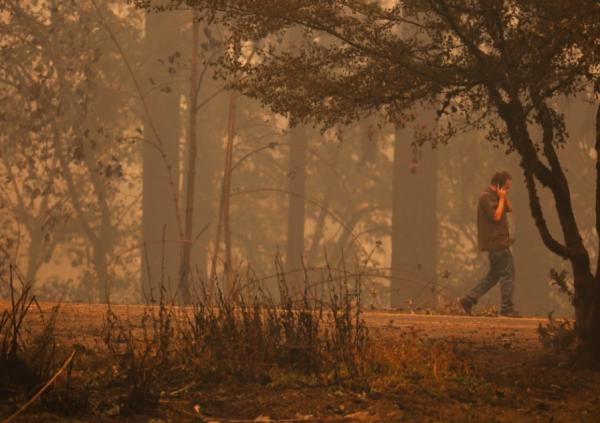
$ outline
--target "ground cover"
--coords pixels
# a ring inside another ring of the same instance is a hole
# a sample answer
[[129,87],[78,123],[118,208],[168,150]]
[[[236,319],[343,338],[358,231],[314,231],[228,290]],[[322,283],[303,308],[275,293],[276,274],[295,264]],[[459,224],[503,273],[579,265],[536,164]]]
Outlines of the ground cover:
[[[161,364],[170,366],[167,372],[155,369],[160,378],[152,391],[157,397],[156,405],[125,412],[123,400],[133,383],[144,384],[132,380],[132,370],[121,366],[107,350],[107,307],[103,305],[62,304],[56,316],[53,331],[56,340],[54,369],[59,368],[73,351],[78,351],[68,375],[63,371],[48,394],[31,405],[14,421],[288,421],[390,422],[397,421],[534,421],[595,422],[600,418],[600,374],[575,366],[570,351],[551,349],[539,342],[537,328],[548,321],[543,318],[508,318],[444,315],[428,315],[375,311],[362,312],[370,344],[368,368],[353,375],[342,370],[339,375],[306,373],[301,367],[303,350],[298,350],[298,366],[270,364],[260,372],[241,378],[214,369],[213,374],[204,367],[181,361]],[[123,346],[122,358],[138,353],[138,367],[153,368],[159,357],[149,354],[143,364],[140,352],[128,351],[127,333],[143,339],[143,316],[149,316],[147,306],[112,305],[115,321],[131,324],[129,332],[112,333],[121,337],[112,344]],[[42,331],[46,322],[40,316],[49,316],[56,304],[40,303],[38,311],[29,313],[24,324],[30,334]],[[0,415],[6,418],[27,400],[30,388],[0,403]],[[171,318],[182,320],[188,310],[179,309]],[[9,310],[11,303],[0,303],[0,309]],[[158,317],[161,308],[156,307],[152,314]],[[140,370],[142,378],[153,376]]]

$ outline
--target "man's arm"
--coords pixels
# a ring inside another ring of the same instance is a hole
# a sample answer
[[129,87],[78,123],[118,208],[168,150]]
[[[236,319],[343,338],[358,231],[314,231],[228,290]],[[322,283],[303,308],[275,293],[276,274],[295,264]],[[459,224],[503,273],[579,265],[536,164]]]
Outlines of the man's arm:
[[496,209],[494,215],[494,220],[496,221],[500,221],[505,207],[505,198],[500,198]]
[[495,211],[494,216],[494,220],[496,221],[500,221],[506,204],[506,192],[507,192],[506,188],[498,188],[497,192],[498,194],[499,200],[498,205]]

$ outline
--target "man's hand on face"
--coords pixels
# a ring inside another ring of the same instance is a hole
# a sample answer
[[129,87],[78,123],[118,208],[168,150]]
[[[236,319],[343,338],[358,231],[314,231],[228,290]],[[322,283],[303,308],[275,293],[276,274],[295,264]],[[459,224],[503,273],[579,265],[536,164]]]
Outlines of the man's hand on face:
[[496,187],[496,191],[500,199],[504,199],[508,190],[506,187],[500,187],[498,184]]

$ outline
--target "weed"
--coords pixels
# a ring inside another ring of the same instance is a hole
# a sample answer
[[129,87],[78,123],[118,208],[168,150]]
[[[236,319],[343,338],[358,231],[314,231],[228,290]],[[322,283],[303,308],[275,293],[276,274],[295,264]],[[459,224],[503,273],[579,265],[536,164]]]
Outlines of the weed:
[[[0,399],[8,399],[15,403],[22,402],[40,389],[55,372],[59,365],[55,328],[60,306],[55,306],[48,315],[42,311],[35,297],[31,293],[30,285],[26,283],[18,270],[11,265],[8,274],[8,289],[10,301],[10,306],[8,310],[4,310],[0,316]],[[88,408],[87,396],[78,397],[72,389],[69,369],[69,381],[60,389],[53,388],[44,392],[41,403],[49,409],[59,409],[68,414],[75,414]],[[27,321],[33,307],[37,309],[42,326],[41,330],[35,332],[30,326]],[[15,278],[20,282],[20,287],[15,286]],[[77,402],[72,400],[77,396]]]
[[[320,298],[310,297],[310,282],[306,276],[304,289],[289,289],[285,274],[279,267],[279,302],[275,300],[253,275],[236,286],[236,291],[227,296],[219,289],[209,296],[206,284],[201,283],[193,307],[179,307],[167,302],[165,288],[161,283],[159,304],[146,306],[139,320],[121,316],[109,303],[101,332],[105,353],[98,357],[105,374],[95,381],[97,387],[117,390],[115,397],[101,400],[94,410],[109,415],[130,416],[155,411],[161,397],[181,386],[200,386],[219,381],[256,382],[273,386],[300,385],[350,385],[381,367],[371,365],[369,334],[362,317],[360,271],[351,274],[344,269],[326,268],[327,277]],[[25,336],[22,325],[30,308],[38,304],[25,288],[13,301],[12,309],[2,313],[0,320],[0,365],[14,369],[14,379],[30,374],[29,392],[46,382],[57,366],[57,349],[54,330],[58,309],[54,309],[49,317],[42,315],[43,327],[36,336]],[[60,378],[41,394],[42,404],[49,410],[66,415],[90,410],[91,390],[81,386],[82,379],[75,363],[71,361]],[[2,371],[2,388],[9,386],[9,372]],[[38,357],[33,367],[31,357]]]
[[[539,339],[544,348],[555,350],[565,350],[573,346],[576,339],[575,327],[573,323],[567,319],[555,319],[552,311],[548,315],[548,323],[544,325],[540,323],[537,330]],[[550,273],[552,284],[558,288],[559,292],[568,297],[569,301],[573,304],[574,294],[572,284],[568,279],[568,272],[564,271],[559,272],[551,268]]]
[[544,325],[540,323],[537,330],[539,339],[542,345],[546,348],[556,350],[566,350],[574,344],[576,336],[574,325],[568,319],[555,319],[552,311],[548,315],[548,323]]
[[157,315],[154,307],[148,307],[144,310],[138,329],[128,321],[124,321],[108,307],[103,332],[104,343],[113,362],[114,384],[125,388],[125,394],[121,396],[118,406],[119,414],[126,416],[137,414],[156,407],[158,403],[160,391],[159,385],[160,377],[170,370],[173,341],[175,334],[173,323],[174,314],[172,307],[168,307],[165,301],[165,291],[162,287]]
[[234,301],[227,301],[222,291],[217,290],[215,298],[200,297],[195,303],[192,314],[188,319],[188,334],[181,338],[187,340],[187,348],[200,366],[199,372],[220,378],[233,377],[243,381],[269,382],[273,374],[286,374],[285,379],[295,379],[289,373],[297,373],[302,377],[316,377],[325,382],[358,376],[368,367],[362,363],[368,359],[368,332],[361,316],[359,281],[354,281],[353,289],[349,290],[350,282],[344,278],[334,282],[333,270],[329,269],[327,284],[329,296],[328,302],[309,297],[309,282],[305,279],[305,290],[293,298],[292,293],[299,290],[290,290],[280,263],[276,261],[278,272],[279,294],[280,301],[276,303],[256,280],[247,281],[246,290],[238,292]]

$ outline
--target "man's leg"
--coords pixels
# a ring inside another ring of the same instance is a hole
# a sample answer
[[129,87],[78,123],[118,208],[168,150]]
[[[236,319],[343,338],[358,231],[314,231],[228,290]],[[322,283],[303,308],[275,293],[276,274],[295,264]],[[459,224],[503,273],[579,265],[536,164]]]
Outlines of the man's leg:
[[486,293],[497,283],[500,276],[498,262],[498,252],[493,251],[489,253],[489,257],[490,267],[489,271],[480,281],[464,298],[465,300],[469,301],[472,305],[477,303],[480,297]]
[[513,297],[515,273],[515,268],[512,254],[509,249],[505,249],[502,254],[499,261],[499,266],[501,270],[501,275],[499,279],[501,294],[501,314],[507,314],[514,311]]

